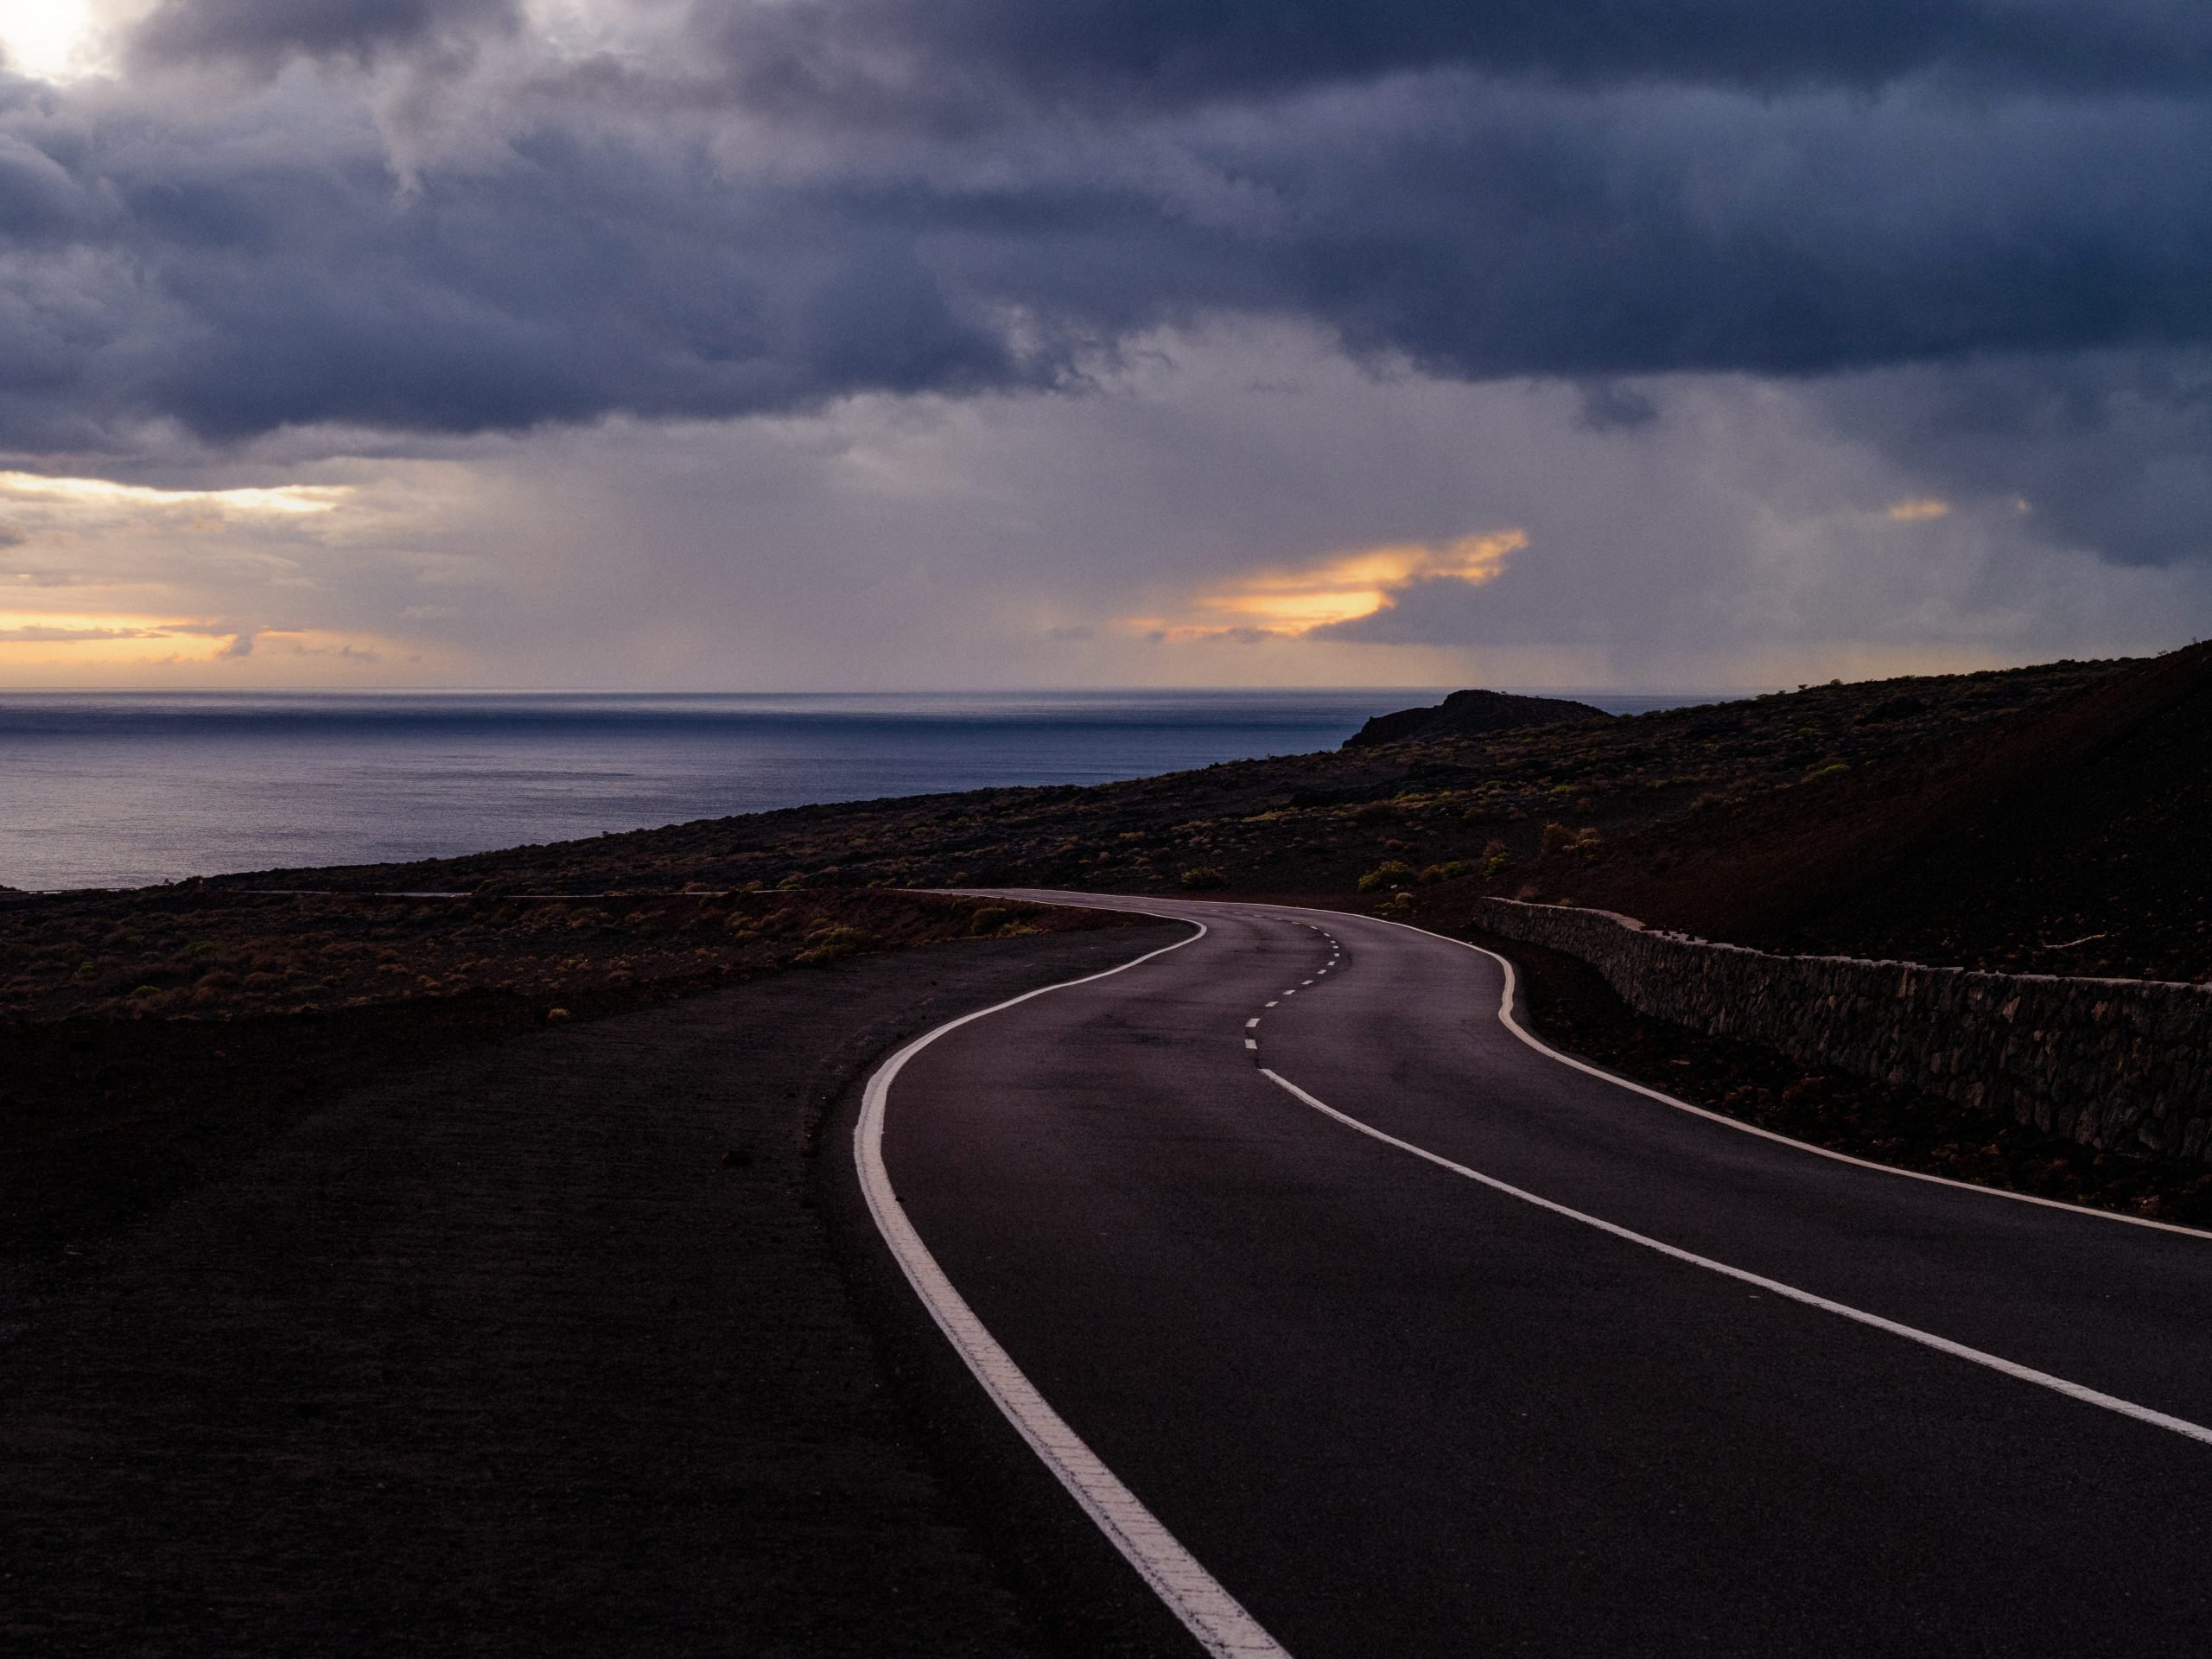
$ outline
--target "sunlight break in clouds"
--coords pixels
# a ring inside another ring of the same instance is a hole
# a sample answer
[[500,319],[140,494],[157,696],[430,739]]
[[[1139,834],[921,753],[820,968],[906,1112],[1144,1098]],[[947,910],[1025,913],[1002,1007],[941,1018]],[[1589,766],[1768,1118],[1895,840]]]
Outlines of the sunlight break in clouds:
[[1510,529],[1459,537],[1439,549],[1419,543],[1382,545],[1337,555],[1304,570],[1267,570],[1245,577],[1238,587],[1198,599],[1194,617],[1187,620],[1132,619],[1133,626],[1169,640],[1300,636],[1314,629],[1370,616],[1391,604],[1398,593],[1413,582],[1446,578],[1479,587],[1500,575],[1510,556],[1529,544],[1525,531]]
[[92,478],[55,476],[16,472],[0,472],[0,499],[20,503],[38,502],[81,507],[91,516],[130,510],[183,512],[196,515],[212,512],[229,517],[317,513],[333,511],[353,493],[346,486],[289,486],[209,490],[166,490]]
[[173,663],[211,661],[226,655],[250,655],[253,636],[232,624],[198,620],[93,613],[42,613],[0,610],[0,661],[15,671],[46,667],[79,669],[92,665],[113,668],[156,659]]
[[1948,517],[1953,510],[1948,502],[1939,499],[1921,499],[1897,502],[1886,509],[1886,515],[1891,521],[1910,522],[1936,519]]
[[10,0],[0,7],[0,53],[4,53],[8,66],[19,73],[52,83],[64,82],[93,72],[103,67],[99,60],[99,22],[90,0]]

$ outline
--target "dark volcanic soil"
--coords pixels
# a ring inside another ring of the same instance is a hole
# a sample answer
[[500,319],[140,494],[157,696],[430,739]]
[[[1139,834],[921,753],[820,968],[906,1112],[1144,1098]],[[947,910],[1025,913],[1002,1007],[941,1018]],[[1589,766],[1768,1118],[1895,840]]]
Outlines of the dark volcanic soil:
[[2194,981],[2212,978],[2212,859],[2208,859],[2207,823],[2212,821],[2212,645],[2153,658],[1966,734],[1825,776],[1693,811],[1680,821],[1650,827],[1573,866],[1564,860],[1547,872],[1548,891],[1704,935],[1778,950],[1908,959],[2005,971]]
[[276,1138],[134,1233],[113,1236],[0,1336],[0,1646],[37,1654],[1014,1654],[1040,1643],[887,1390],[815,1207],[820,1113],[888,1045],[966,1008],[1109,964],[1162,941],[1150,927],[947,944],[779,975],[659,1007],[454,1052],[443,1065],[304,1105]]

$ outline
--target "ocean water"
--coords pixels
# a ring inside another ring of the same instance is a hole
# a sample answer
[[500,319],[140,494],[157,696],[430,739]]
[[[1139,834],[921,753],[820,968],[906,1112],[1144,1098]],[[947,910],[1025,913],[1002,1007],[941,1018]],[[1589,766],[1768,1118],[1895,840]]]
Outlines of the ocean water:
[[[900,696],[459,694],[0,693],[0,886],[40,890],[148,885],[196,875],[277,868],[410,860],[808,804],[1011,785],[1093,784],[1242,759],[1335,747],[1371,715],[1437,700],[1440,694],[1394,689],[1358,691],[1052,693]],[[1705,699],[1579,695],[1620,714]]]

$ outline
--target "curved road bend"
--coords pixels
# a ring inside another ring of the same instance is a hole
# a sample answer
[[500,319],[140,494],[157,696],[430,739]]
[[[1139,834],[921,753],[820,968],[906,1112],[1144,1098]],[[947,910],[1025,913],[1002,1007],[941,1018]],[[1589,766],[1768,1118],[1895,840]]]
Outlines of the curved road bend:
[[884,1157],[908,1219],[971,1308],[1054,1409],[1202,1565],[1297,1659],[1389,1654],[2145,1654],[2195,1648],[2212,1631],[2212,1444],[1688,1262],[1492,1188],[1343,1125],[1276,1084],[1261,1067],[1376,1129],[1545,1199],[1664,1244],[2193,1425],[2212,1425],[2212,1240],[1869,1170],[1713,1122],[1548,1058],[1500,1024],[1500,966],[1456,943],[1361,917],[1240,904],[1114,899],[1116,906],[1205,921],[1209,936],[1120,975],[1039,996],[950,1033],[912,1058],[888,1093]]

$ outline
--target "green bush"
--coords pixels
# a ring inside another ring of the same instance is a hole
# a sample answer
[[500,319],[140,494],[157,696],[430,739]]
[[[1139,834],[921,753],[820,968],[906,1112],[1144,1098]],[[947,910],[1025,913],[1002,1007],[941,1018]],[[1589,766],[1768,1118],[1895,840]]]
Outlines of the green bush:
[[1602,836],[1594,826],[1586,826],[1579,830],[1569,830],[1566,825],[1554,822],[1545,824],[1541,837],[1541,851],[1546,857],[1560,853],[1593,857],[1602,846]]
[[1196,867],[1184,869],[1179,878],[1179,884],[1185,891],[1200,891],[1219,888],[1226,886],[1227,879],[1222,871],[1213,867]]
[[1359,878],[1357,888],[1360,893],[1370,893],[1386,887],[1393,887],[1414,880],[1414,873],[1410,866],[1400,860],[1389,860]]

